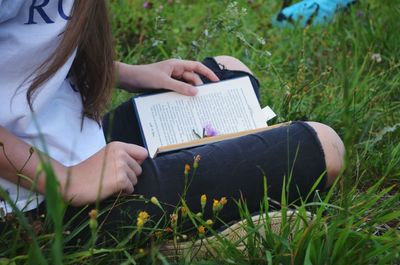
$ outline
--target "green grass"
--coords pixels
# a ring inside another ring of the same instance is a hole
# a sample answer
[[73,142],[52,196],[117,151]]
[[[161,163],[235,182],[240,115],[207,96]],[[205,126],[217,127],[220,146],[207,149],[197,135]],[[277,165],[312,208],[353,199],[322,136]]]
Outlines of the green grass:
[[[161,263],[234,264],[400,264],[400,201],[399,188],[400,166],[400,43],[399,27],[400,2],[392,0],[365,0],[337,18],[331,25],[301,29],[280,29],[272,25],[271,21],[281,5],[280,1],[224,1],[170,1],[154,1],[152,9],[143,9],[143,1],[113,0],[110,5],[113,16],[112,20],[116,44],[117,57],[122,61],[135,64],[149,63],[174,57],[179,58],[201,60],[205,57],[224,54],[236,57],[248,65],[261,82],[261,103],[272,107],[279,116],[273,122],[302,119],[323,122],[334,128],[344,140],[347,152],[346,168],[331,191],[298,209],[301,214],[306,210],[315,212],[315,217],[290,236],[292,223],[283,221],[281,233],[273,234],[266,222],[266,235],[259,234],[257,225],[247,225],[248,235],[242,242],[227,242],[221,239],[217,256],[194,261],[187,256],[176,260],[167,260],[158,251],[158,244],[166,240],[162,237],[141,251],[146,236],[133,224],[129,237],[106,248],[91,243],[72,249],[63,246],[64,235],[60,228],[61,201],[55,192],[55,183],[47,188],[54,203],[50,206],[47,232],[36,237],[28,222],[20,213],[17,217],[19,225],[10,231],[2,232],[0,246],[0,264],[109,264]],[[119,91],[114,94],[112,106],[116,106],[132,95]],[[189,211],[188,218],[200,225],[205,222]],[[235,245],[245,242],[247,251],[238,251]],[[246,208],[242,205],[238,210],[247,218]],[[161,229],[145,227],[148,234]],[[182,232],[176,227],[174,237],[182,236]],[[379,54],[382,61],[375,60],[373,54]],[[267,200],[260,209],[268,210]]]

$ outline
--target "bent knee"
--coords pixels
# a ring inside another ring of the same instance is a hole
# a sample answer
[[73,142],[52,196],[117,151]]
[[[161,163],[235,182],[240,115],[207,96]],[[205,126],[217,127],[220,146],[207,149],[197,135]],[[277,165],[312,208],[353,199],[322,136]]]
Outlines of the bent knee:
[[328,187],[332,185],[336,178],[340,173],[343,167],[344,163],[345,148],[343,142],[336,132],[330,127],[324,124],[316,122],[307,122],[316,132],[322,147],[325,157],[326,166],[327,174],[327,179],[325,187]]
[[244,71],[249,73],[252,74],[251,70],[242,62],[238,59],[234,57],[225,55],[220,55],[222,56],[216,56],[213,58],[217,61],[216,62],[222,65],[227,69],[232,70]]

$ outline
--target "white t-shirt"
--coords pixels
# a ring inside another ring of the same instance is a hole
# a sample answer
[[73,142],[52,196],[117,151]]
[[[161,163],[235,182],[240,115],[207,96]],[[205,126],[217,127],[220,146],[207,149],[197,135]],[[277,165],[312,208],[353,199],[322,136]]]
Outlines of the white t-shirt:
[[[26,97],[26,92],[30,82],[25,82],[27,77],[50,56],[57,46],[65,29],[74,0],[0,0],[0,125],[24,141],[43,151],[45,146],[50,156],[66,166],[72,166],[84,160],[105,146],[105,140],[102,130],[95,121],[85,118],[81,128],[82,103],[80,95],[72,89],[71,82],[67,76],[74,58],[75,54],[70,57],[63,67],[43,85],[39,89],[34,96],[32,113],[29,108]],[[43,201],[43,197],[3,179],[0,171],[0,185],[2,189],[6,190],[19,209],[26,211],[35,208],[37,204]],[[11,212],[11,208],[0,198],[0,207],[6,212]],[[41,142],[41,136],[45,143]]]

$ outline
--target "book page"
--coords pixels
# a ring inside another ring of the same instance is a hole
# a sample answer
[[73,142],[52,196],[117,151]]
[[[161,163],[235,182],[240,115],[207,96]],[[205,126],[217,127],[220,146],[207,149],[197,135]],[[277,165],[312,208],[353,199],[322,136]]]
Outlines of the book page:
[[182,95],[175,92],[160,93],[147,96],[141,96],[134,98],[143,133],[147,147],[151,156],[153,156],[158,147],[191,141],[199,138],[196,134],[202,136],[204,127],[211,127],[218,135],[231,133],[258,128],[265,127],[266,123],[249,78],[245,77],[199,86],[199,91],[197,95],[192,97]]

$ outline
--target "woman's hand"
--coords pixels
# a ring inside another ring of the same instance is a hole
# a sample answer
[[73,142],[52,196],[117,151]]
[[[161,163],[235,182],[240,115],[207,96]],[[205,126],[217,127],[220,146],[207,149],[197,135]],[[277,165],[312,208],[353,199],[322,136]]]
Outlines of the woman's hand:
[[76,206],[82,205],[95,202],[97,199],[101,200],[120,192],[127,194],[132,193],[138,181],[137,177],[142,173],[141,165],[148,155],[147,150],[140,146],[119,142],[112,142],[92,156],[79,164],[70,168],[66,178],[61,183],[61,191],[65,200]]
[[201,86],[202,82],[198,74],[205,76],[212,81],[219,81],[218,77],[208,68],[201,63],[200,62],[174,59],[168,60],[152,64],[144,65],[130,65],[118,62],[116,65],[120,77],[119,81],[121,87],[131,92],[136,92],[143,89],[158,89],[162,88],[171,90],[185,95],[194,96],[197,92],[196,84]]

